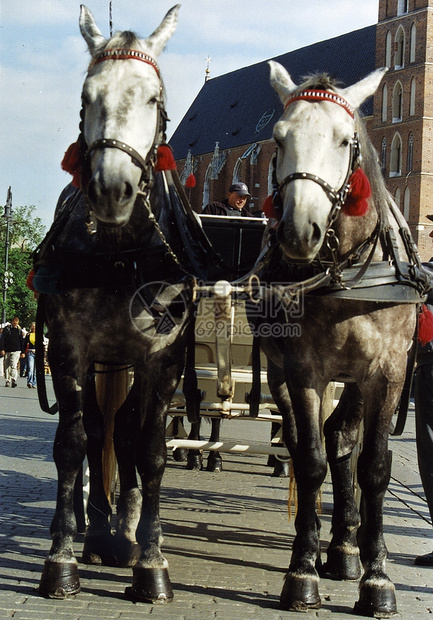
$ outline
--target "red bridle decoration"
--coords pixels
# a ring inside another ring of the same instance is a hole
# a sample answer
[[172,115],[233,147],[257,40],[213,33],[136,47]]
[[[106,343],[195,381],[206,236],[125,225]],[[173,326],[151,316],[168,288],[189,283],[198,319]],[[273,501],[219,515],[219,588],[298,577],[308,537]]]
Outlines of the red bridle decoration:
[[348,216],[363,216],[367,213],[369,206],[367,201],[371,194],[371,187],[369,181],[362,168],[357,168],[355,172],[349,177],[349,192],[345,201],[342,207],[342,212]]
[[[352,216],[364,216],[367,212],[369,207],[368,200],[371,195],[371,187],[369,181],[362,168],[358,167],[352,174],[349,179],[349,191],[345,201],[342,207],[342,211],[345,215]],[[290,104],[296,101],[304,100],[309,101],[328,101],[336,104],[340,106],[353,118],[355,118],[355,109],[342,97],[335,92],[324,90],[304,90],[295,94],[288,99],[285,104],[284,109]],[[269,196],[266,200],[263,206],[263,211],[268,218],[280,220],[282,215],[282,209],[276,209],[273,196]]]
[[[76,187],[80,187],[81,164],[80,149],[80,143],[77,141],[69,146],[61,163],[62,169],[72,175],[72,184]],[[157,161],[154,170],[156,172],[176,169],[176,165],[171,148],[167,145],[160,145],[157,150]]]
[[353,119],[355,116],[355,110],[345,99],[333,91],[321,90],[306,90],[295,94],[286,101],[284,108],[285,110],[290,103],[300,100],[317,101],[329,101],[343,107]]
[[419,316],[419,322],[418,339],[421,345],[424,346],[430,342],[433,338],[433,316],[431,312],[425,304],[423,304]]
[[152,66],[155,70],[159,78],[160,77],[160,73],[158,65],[152,57],[141,51],[129,49],[115,49],[111,50],[105,50],[95,57],[91,62],[90,67],[106,60],[125,60],[132,59],[141,61]]

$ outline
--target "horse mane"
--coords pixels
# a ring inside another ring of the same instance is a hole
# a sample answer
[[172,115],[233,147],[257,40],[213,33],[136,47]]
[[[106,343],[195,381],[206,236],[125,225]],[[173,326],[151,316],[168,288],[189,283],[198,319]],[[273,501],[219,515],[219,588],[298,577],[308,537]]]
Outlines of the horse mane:
[[[385,184],[380,166],[377,152],[373,145],[367,132],[365,124],[359,110],[355,111],[355,126],[361,147],[362,167],[370,182],[375,207],[380,218],[383,216],[386,209],[390,202],[391,198]],[[342,83],[338,81],[327,73],[315,73],[304,76],[303,81],[298,90],[312,89],[331,90],[337,92],[341,88]]]

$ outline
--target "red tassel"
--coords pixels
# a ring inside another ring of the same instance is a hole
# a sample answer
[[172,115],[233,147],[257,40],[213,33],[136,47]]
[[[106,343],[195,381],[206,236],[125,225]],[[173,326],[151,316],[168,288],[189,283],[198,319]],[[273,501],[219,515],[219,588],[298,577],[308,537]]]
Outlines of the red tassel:
[[32,269],[29,273],[26,282],[26,286],[32,291],[36,292],[36,290],[33,285],[33,280],[35,275],[35,271]]
[[433,315],[430,311],[425,304],[423,304],[419,318],[419,322],[418,339],[421,345],[423,346],[430,342],[433,338]]
[[75,187],[80,187],[80,170],[81,166],[80,151],[80,147],[79,140],[69,146],[67,150],[61,163],[61,166],[63,170],[69,173],[73,176],[72,183]]
[[371,187],[368,179],[364,172],[361,168],[358,168],[351,176],[349,180],[350,187],[348,196],[342,208],[342,212],[346,215],[351,216],[362,216],[367,213],[369,206],[367,200],[371,195]]
[[176,170],[176,165],[171,148],[167,145],[159,145],[157,152],[157,161],[155,167],[155,171],[158,172],[166,170]]
[[273,199],[273,195],[269,195],[263,204],[262,210],[266,217],[270,219],[274,219],[279,220],[281,219],[281,212],[277,211],[275,207]]
[[188,188],[194,188],[196,185],[196,180],[194,174],[191,173],[188,177],[185,183],[185,187]]

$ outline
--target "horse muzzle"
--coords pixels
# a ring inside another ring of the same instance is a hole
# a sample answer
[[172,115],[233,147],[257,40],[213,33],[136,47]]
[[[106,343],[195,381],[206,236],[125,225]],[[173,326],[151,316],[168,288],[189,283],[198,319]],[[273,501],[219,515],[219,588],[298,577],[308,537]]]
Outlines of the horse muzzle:
[[277,239],[284,254],[290,261],[304,263],[309,263],[315,258],[321,248],[326,230],[326,226],[324,226],[314,218],[304,217],[301,222],[291,217],[284,215],[278,225],[276,233]]
[[127,224],[132,213],[137,196],[139,176],[138,180],[126,174],[116,173],[107,175],[102,168],[96,168],[88,184],[87,193],[92,210],[97,220],[104,224],[114,227],[121,227]]

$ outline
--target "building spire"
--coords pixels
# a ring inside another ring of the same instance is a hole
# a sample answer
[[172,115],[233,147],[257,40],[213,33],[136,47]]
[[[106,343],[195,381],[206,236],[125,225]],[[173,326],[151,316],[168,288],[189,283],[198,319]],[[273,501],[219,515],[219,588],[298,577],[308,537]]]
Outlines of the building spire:
[[210,69],[211,57],[208,55],[206,59],[206,63],[207,63],[206,67],[205,76],[205,82],[207,82],[210,77]]

